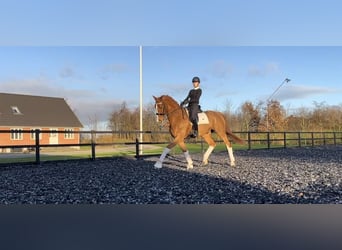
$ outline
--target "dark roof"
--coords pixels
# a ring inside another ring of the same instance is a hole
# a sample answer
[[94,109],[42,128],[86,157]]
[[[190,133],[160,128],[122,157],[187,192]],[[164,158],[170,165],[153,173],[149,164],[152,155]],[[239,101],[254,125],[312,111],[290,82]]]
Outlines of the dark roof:
[[0,93],[0,126],[30,126],[53,127],[84,127],[63,98],[50,97],[16,94]]

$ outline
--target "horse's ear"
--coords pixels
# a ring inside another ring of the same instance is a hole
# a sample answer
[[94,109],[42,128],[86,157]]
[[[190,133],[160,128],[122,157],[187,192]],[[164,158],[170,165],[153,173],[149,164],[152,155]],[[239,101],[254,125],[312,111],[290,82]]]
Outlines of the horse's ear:
[[157,99],[158,98],[153,95],[153,97],[155,100],[156,102]]

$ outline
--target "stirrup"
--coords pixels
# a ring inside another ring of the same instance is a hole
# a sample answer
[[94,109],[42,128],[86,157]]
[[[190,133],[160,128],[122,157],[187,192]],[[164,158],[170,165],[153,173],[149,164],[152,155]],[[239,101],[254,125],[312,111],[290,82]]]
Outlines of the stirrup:
[[196,138],[198,133],[197,132],[195,129],[189,136],[192,138]]

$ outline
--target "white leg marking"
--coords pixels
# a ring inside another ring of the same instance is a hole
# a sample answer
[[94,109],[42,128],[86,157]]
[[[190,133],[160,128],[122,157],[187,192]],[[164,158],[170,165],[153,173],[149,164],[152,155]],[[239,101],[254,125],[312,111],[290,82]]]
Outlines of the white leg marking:
[[162,168],[162,162],[159,160],[155,162],[157,163],[154,164],[154,167],[158,169]]
[[164,160],[167,154],[171,151],[170,149],[166,147],[163,152],[159,159],[154,165],[155,168],[160,168],[162,167],[162,163]]
[[192,169],[193,167],[193,162],[190,156],[188,151],[184,152],[184,155],[187,162],[187,169]]
[[228,147],[227,145],[227,148],[230,160],[231,163],[230,164],[231,166],[235,166],[235,159],[233,154],[233,150],[232,147]]
[[210,155],[211,154],[215,147],[213,146],[209,146],[204,155],[203,156],[203,165],[207,165],[208,164],[208,160]]

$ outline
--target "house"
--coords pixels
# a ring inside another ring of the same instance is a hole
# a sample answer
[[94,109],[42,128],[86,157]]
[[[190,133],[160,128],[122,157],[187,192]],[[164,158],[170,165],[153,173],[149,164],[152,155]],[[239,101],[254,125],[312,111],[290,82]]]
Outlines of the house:
[[[45,133],[40,133],[40,137],[39,140],[40,144],[80,144],[80,134],[72,132],[78,132],[83,126],[79,120],[63,98],[50,97],[26,95],[18,94],[0,93],[0,146],[23,145],[35,145],[35,130],[49,131]],[[1,151],[8,151],[10,147],[6,148]]]

